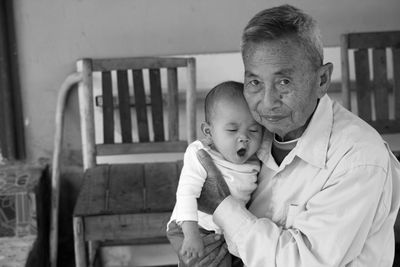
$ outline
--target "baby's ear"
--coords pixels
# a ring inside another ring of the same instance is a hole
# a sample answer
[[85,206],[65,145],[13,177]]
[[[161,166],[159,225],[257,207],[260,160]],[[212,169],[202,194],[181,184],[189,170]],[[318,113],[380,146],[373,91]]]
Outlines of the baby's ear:
[[206,137],[211,138],[211,126],[206,122],[202,122],[201,125],[201,130]]

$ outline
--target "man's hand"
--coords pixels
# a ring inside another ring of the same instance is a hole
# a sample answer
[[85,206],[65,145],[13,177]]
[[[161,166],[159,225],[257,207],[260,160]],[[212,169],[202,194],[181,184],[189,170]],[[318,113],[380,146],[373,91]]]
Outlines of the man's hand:
[[217,266],[221,261],[228,254],[227,246],[222,236],[214,233],[205,235],[206,234],[202,233],[202,241],[204,246],[203,257],[195,259],[189,259],[181,254],[181,249],[184,237],[182,232],[179,226],[173,221],[170,227],[167,232],[167,236],[174,250],[177,254],[179,258],[180,262],[180,266],[184,267],[187,266],[205,267],[212,266]]
[[197,152],[197,157],[200,162],[205,169],[207,173],[207,178],[204,183],[200,197],[197,201],[199,210],[209,214],[213,214],[215,210],[218,206],[226,197],[230,195],[229,188],[224,180],[222,175],[219,170],[215,165],[212,159],[208,153],[202,149]]

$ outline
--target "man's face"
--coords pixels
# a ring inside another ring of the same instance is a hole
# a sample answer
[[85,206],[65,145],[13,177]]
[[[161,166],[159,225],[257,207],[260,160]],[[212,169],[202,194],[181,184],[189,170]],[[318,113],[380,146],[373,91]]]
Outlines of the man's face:
[[259,43],[250,43],[245,46],[243,52],[243,57],[245,73],[244,84],[244,94],[254,118],[258,122],[272,132],[277,134],[286,140],[292,140],[301,136],[307,126],[308,120],[312,114],[317,104],[317,100],[322,97],[325,93],[320,87],[319,70],[315,69],[298,43],[288,37],[281,40],[267,41]]

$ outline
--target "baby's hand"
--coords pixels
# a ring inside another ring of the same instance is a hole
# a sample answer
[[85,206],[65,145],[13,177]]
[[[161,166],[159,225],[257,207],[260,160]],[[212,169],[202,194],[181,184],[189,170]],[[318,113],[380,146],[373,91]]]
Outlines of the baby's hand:
[[184,262],[191,262],[191,261],[203,256],[204,252],[204,246],[201,238],[193,237],[185,237],[181,248],[180,254]]

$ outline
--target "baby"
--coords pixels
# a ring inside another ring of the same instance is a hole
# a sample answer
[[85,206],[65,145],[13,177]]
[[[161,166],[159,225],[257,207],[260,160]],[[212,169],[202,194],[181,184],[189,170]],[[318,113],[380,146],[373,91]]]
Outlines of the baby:
[[[262,137],[262,127],[253,119],[243,94],[243,83],[228,81],[215,86],[207,95],[205,101],[205,122],[201,124],[201,129],[206,138],[201,141],[197,140],[189,145],[184,156],[184,162],[177,190],[177,201],[166,231],[176,231],[177,226],[181,227],[184,237],[180,255],[188,259],[196,258],[202,256],[204,248],[199,228],[202,227],[201,232],[210,231],[221,234],[221,229],[214,223],[211,215],[198,211],[197,206],[197,199],[200,195],[202,187],[207,176],[206,171],[198,160],[196,154],[198,150],[203,149],[208,152],[223,175],[232,196],[239,200],[244,206],[249,201],[251,194],[257,186],[257,176],[260,169],[260,164],[255,154],[259,147]],[[238,256],[233,245],[226,239],[230,253]],[[228,262],[218,266],[231,266]],[[230,257],[226,260],[231,262]]]

